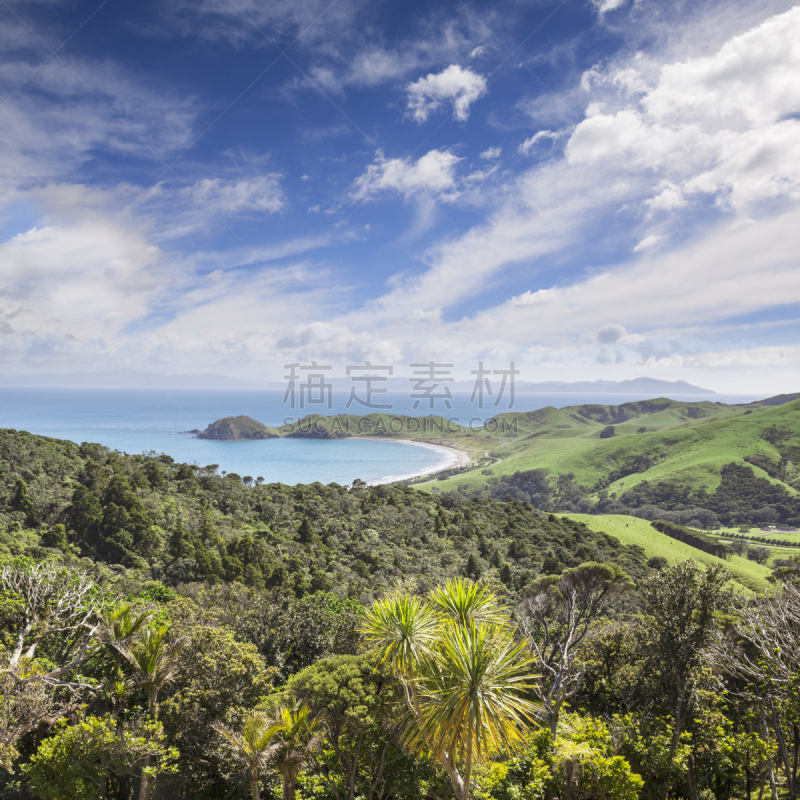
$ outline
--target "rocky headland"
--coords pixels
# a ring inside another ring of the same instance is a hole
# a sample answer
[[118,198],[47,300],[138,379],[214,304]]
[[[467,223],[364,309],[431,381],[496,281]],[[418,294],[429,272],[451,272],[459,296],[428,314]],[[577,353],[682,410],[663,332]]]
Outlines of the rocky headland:
[[248,416],[243,415],[235,417],[227,417],[217,420],[209,425],[206,429],[196,434],[198,439],[223,440],[229,441],[244,440],[258,440],[278,438],[280,434],[275,430]]

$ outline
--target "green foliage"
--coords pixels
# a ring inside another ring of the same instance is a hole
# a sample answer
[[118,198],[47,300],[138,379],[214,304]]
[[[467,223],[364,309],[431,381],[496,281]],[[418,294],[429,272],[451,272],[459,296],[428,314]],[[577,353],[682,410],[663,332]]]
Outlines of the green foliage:
[[649,718],[631,714],[615,715],[610,725],[619,741],[619,750],[639,775],[643,777],[650,797],[658,796],[658,788],[666,781],[682,781],[686,773],[688,757],[691,751],[690,743],[691,737],[688,732],[681,733],[677,747],[672,748],[673,720],[668,717]]
[[[390,797],[502,800],[589,800],[678,797],[727,798],[766,788],[772,772],[782,792],[792,768],[778,741],[800,717],[796,620],[800,618],[800,593],[793,599],[795,565],[786,561],[776,595],[731,599],[722,588],[730,576],[715,558],[631,518],[614,517],[613,537],[576,520],[536,512],[532,497],[569,505],[591,501],[586,473],[506,475],[491,490],[509,489],[503,502],[443,493],[432,497],[407,487],[271,486],[173,462],[169,457],[133,456],[0,430],[0,555],[22,557],[2,571],[0,759],[27,779],[22,796],[127,798],[143,774],[142,796],[211,798],[273,792],[267,770],[279,772],[288,798],[296,785],[304,798],[385,800]],[[644,413],[656,434],[658,414],[676,421],[679,407],[666,400],[651,408],[583,407],[575,424],[614,458],[610,477],[631,482],[666,465],[663,452],[635,453],[626,445]],[[535,693],[549,690],[553,679],[536,676],[528,645],[514,624],[531,635],[529,602],[544,610],[540,622],[554,643],[563,619],[575,619],[584,635],[573,636],[569,658],[573,681],[554,731],[536,727]],[[776,503],[783,488],[740,465],[730,470],[720,461],[720,483],[705,493],[717,511],[734,516],[761,499]],[[773,482],[791,475],[765,448],[792,448],[791,424],[757,422],[767,409],[743,419],[756,425]],[[638,497],[678,505],[700,497],[694,484],[683,490],[654,481]],[[237,736],[262,752],[244,780],[235,760]],[[770,573],[764,566],[732,556],[730,574],[741,582]],[[760,672],[737,672],[720,655],[720,645],[749,656]],[[754,630],[772,630],[780,645],[754,655]],[[680,403],[680,416],[690,432],[715,424],[712,403],[702,427]],[[681,561],[682,547],[715,567],[709,570]],[[97,716],[75,721],[76,703],[90,703]],[[662,549],[631,531],[639,522]],[[613,424],[617,435],[600,443],[601,426]],[[609,485],[599,503],[620,501]],[[760,623],[742,627],[758,611]]]
[[525,642],[516,637],[506,613],[491,590],[459,579],[433,590],[425,600],[398,594],[376,602],[364,616],[364,632],[376,664],[386,664],[403,685],[405,704],[411,720],[404,737],[405,745],[415,752],[429,751],[448,773],[459,800],[468,800],[472,767],[486,761],[494,753],[519,749],[523,744],[525,732],[539,708],[524,696],[533,687],[532,658]]
[[44,531],[40,538],[40,542],[43,547],[56,548],[62,550],[62,552],[68,553],[69,549],[65,526],[60,523],[55,525],[49,530]]
[[252,643],[268,664],[279,669],[282,680],[321,659],[335,655],[358,654],[361,638],[357,629],[360,622],[361,605],[355,599],[345,599],[331,593],[321,593],[305,596],[301,600],[274,592],[266,593],[238,584],[223,586],[209,586],[194,584],[183,588],[184,596],[167,606],[171,617],[185,629],[197,624],[223,626],[232,629],[240,640]]
[[784,523],[794,520],[800,521],[800,496],[789,491],[785,486],[757,475],[749,465],[732,462],[721,467],[719,474],[720,481],[718,487],[711,493],[703,487],[695,488],[689,485],[668,481],[654,483],[643,481],[619,497],[619,504],[639,515],[662,516],[661,510],[672,511],[679,508],[679,518],[672,521],[687,523],[694,516],[703,518],[705,527],[748,525],[760,523]]
[[44,545],[65,550],[63,539],[53,526],[64,525],[69,549],[91,560],[136,571],[137,580],[155,579],[170,587],[197,582],[213,584],[236,582],[302,599],[306,594],[336,588],[351,597],[390,589],[399,578],[414,578],[422,590],[463,574],[494,578],[503,570],[505,590],[511,598],[531,575],[542,571],[548,558],[563,568],[590,560],[616,562],[635,576],[648,571],[639,552],[622,547],[610,537],[589,533],[585,527],[539,514],[525,501],[500,502],[449,495],[432,497],[406,486],[346,487],[335,485],[244,485],[229,475],[221,478],[213,467],[196,469],[163,456],[127,456],[96,445],[77,445],[0,429],[0,484],[0,552],[20,554],[29,550],[41,558],[52,554],[33,550],[39,543],[39,534],[18,528],[24,513],[13,508],[16,482],[23,481],[46,537]]
[[636,800],[644,784],[642,777],[632,772],[631,767],[624,757],[616,753],[612,737],[606,724],[597,718],[570,714],[562,717],[553,752],[553,763],[556,770],[557,783],[566,790],[568,795],[575,791],[581,796],[597,797],[603,800]]
[[163,731],[158,723],[150,722],[134,728],[124,726],[112,716],[97,717],[90,716],[71,726],[64,720],[59,723],[54,735],[44,740],[23,770],[28,784],[35,795],[43,800],[101,800],[106,797],[107,786],[117,777],[139,775],[148,759],[155,763],[147,768],[150,777],[174,769],[177,751],[165,745]]
[[713,537],[699,533],[680,525],[662,520],[656,520],[651,523],[654,528],[664,534],[679,541],[686,543],[699,550],[724,559],[732,553],[728,546]]
[[30,527],[35,527],[37,518],[36,508],[29,494],[27,485],[22,478],[17,478],[15,485],[15,492],[11,502],[11,508],[24,514],[26,524]]
[[286,684],[283,691],[284,696],[300,698],[310,706],[315,713],[325,718],[329,732],[338,736],[348,732],[351,736],[363,727],[374,723],[381,718],[387,703],[396,702],[399,698],[387,676],[374,669],[367,657],[342,655],[321,660],[292,677]]
[[248,416],[243,415],[235,417],[228,417],[217,420],[211,424],[202,432],[198,434],[198,438],[220,440],[248,440],[273,438],[278,434],[275,430]]
[[281,775],[283,782],[283,800],[295,800],[295,783],[299,773],[319,744],[321,729],[320,719],[312,715],[308,706],[300,702],[276,707],[271,715],[259,712],[249,715],[244,721],[241,733],[218,723],[212,727],[232,745],[235,756],[247,766],[250,773],[251,793],[252,800],[259,800],[259,770],[268,765]]
[[522,751],[482,765],[477,765],[475,777],[475,790],[473,796],[477,800],[542,800],[546,795],[547,790],[554,788],[554,784],[551,761],[552,743],[549,729],[544,728],[533,733]]
[[314,757],[324,777],[325,782],[343,797],[353,798],[363,788],[382,776],[381,751],[390,749],[396,741],[399,730],[394,714],[399,700],[399,688],[384,671],[375,669],[367,657],[342,655],[320,661],[290,678],[281,695],[287,705],[297,698],[309,707],[317,720],[324,724],[326,745]]
[[268,667],[255,646],[237,639],[235,631],[227,627],[215,627],[205,624],[182,629],[185,642],[180,652],[177,673],[160,708],[160,717],[171,741],[175,742],[180,752],[179,779],[195,792],[212,794],[223,790],[226,772],[225,755],[219,751],[212,727],[216,724],[238,726],[248,714],[273,688],[277,670]]

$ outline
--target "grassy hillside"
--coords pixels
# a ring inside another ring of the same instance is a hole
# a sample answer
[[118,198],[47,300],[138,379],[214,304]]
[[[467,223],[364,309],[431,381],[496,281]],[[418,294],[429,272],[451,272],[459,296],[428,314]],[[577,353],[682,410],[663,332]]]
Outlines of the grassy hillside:
[[311,416],[276,430],[277,435],[290,438],[388,437],[414,440],[453,446],[469,454],[470,463],[412,483],[427,493],[455,492],[465,497],[480,496],[502,499],[509,495],[547,511],[636,515],[648,519],[662,518],[694,527],[784,522],[800,524],[800,445],[800,397],[785,395],[745,406],[733,406],[707,401],[683,402],[662,398],[615,405],[588,404],[499,415],[480,427],[469,428],[435,415],[422,418],[386,414]]
[[729,560],[724,560],[702,552],[691,546],[675,540],[653,528],[648,521],[621,515],[594,515],[570,514],[565,516],[587,525],[591,530],[604,532],[615,537],[624,545],[637,545],[643,548],[647,558],[663,557],[671,564],[690,559],[707,564],[724,564],[732,573],[733,581],[738,587],[752,591],[764,591],[770,587],[767,578],[771,573],[771,569],[740,556],[734,556]]
[[[500,460],[491,468],[494,476],[508,475],[520,470],[546,469],[555,474],[572,473],[578,484],[593,486],[608,475],[646,455],[654,463],[645,471],[623,476],[611,481],[606,488],[612,493],[628,489],[643,480],[676,480],[686,485],[703,485],[711,491],[719,485],[721,467],[732,462],[744,463],[745,456],[761,457],[778,467],[783,446],[800,436],[800,400],[774,407],[746,408],[708,402],[687,403],[662,399],[618,406],[578,406],[561,409],[549,408],[518,415],[519,433],[494,437],[493,455]],[[478,485],[487,477],[474,470],[449,479],[440,489],[452,489],[461,484]],[[783,483],[756,465],[756,473],[774,482]],[[601,439],[601,432],[613,425],[614,436]],[[778,440],[769,441],[768,428],[777,430]]]
[[[668,509],[691,506],[710,508],[708,498],[694,496],[702,490],[708,495],[724,490],[727,496],[715,504],[725,512],[719,519],[741,523],[731,505],[736,494],[748,495],[748,512],[783,504],[785,509],[746,521],[783,522],[800,515],[799,477],[800,399],[777,406],[741,407],[706,402],[686,403],[662,399],[618,406],[578,406],[561,409],[549,408],[517,416],[517,433],[494,434],[493,464],[431,479],[417,485],[426,490],[456,491],[469,495],[477,492],[497,497],[509,494],[536,502],[547,492],[558,495],[539,507],[571,511],[590,511],[599,501],[614,505],[608,513],[628,513],[612,501],[621,498],[623,506],[653,505]],[[530,485],[538,470],[550,485],[545,493],[529,485],[522,493],[510,490],[526,476]],[[651,491],[653,486],[670,486],[667,498]],[[760,486],[737,487],[755,478],[763,479]],[[641,489],[637,500],[628,502],[623,495]],[[732,472],[730,464],[747,471]],[[725,481],[726,471],[730,485],[720,488]],[[765,487],[778,487],[772,493]]]

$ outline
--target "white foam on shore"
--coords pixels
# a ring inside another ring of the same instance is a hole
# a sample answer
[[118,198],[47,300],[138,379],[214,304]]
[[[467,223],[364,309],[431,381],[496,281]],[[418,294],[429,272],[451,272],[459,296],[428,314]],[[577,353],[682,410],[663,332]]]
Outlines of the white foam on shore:
[[429,449],[437,452],[446,457],[442,462],[413,473],[384,476],[374,481],[370,481],[368,485],[381,485],[433,474],[449,468],[461,463],[469,462],[469,456],[462,451],[453,448],[405,439],[387,439],[376,437],[361,437],[387,442],[402,444],[408,444]]

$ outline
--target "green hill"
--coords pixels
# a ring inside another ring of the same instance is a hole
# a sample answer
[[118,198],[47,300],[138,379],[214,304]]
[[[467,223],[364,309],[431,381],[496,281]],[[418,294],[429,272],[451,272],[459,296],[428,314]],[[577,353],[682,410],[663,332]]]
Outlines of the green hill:
[[620,515],[594,515],[570,514],[565,516],[576,521],[583,523],[593,531],[604,532],[618,539],[624,545],[642,547],[648,560],[657,557],[665,558],[669,565],[690,559],[706,564],[723,564],[731,571],[732,581],[738,588],[755,592],[766,591],[770,586],[766,578],[772,573],[768,566],[760,565],[741,556],[734,555],[728,561],[703,552],[687,544],[678,541],[654,529],[648,521]]
[[[500,460],[493,469],[494,476],[512,474],[518,470],[549,469],[553,474],[572,473],[577,483],[591,486],[617,472],[634,469],[636,460],[646,456],[652,464],[646,470],[616,477],[605,487],[612,491],[630,487],[639,481],[668,476],[691,484],[701,477],[709,489],[716,488],[722,465],[751,456],[759,456],[777,465],[781,458],[781,442],[800,435],[800,401],[796,400],[782,406],[753,409],[708,402],[689,403],[661,399],[617,406],[579,406],[556,409],[551,407],[513,416],[518,422],[518,432],[494,437],[493,455]],[[453,483],[481,483],[481,474],[470,473],[454,479]],[[776,427],[780,441],[770,441],[764,430]],[[613,428],[613,436],[600,437],[607,428]]]
[[[492,464],[488,469],[474,469],[421,484],[421,488],[502,497],[509,494],[551,509],[629,513],[628,509],[649,505],[672,511],[676,506],[707,508],[728,524],[800,520],[800,498],[797,490],[800,459],[800,400],[795,399],[778,406],[741,407],[708,402],[688,403],[662,399],[615,406],[578,406],[561,409],[549,408],[517,415],[517,432],[493,435]],[[762,519],[746,516],[763,509]],[[736,497],[742,498],[741,508],[736,508]],[[549,505],[540,501],[547,495]]]

